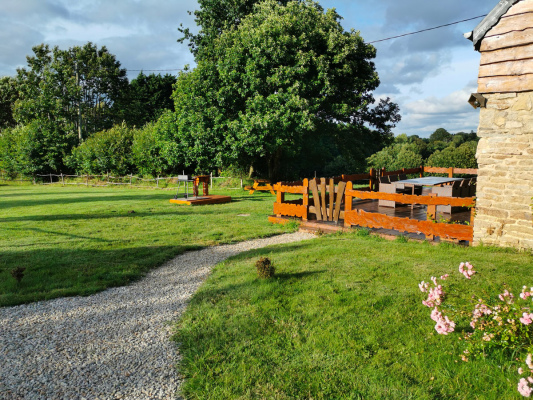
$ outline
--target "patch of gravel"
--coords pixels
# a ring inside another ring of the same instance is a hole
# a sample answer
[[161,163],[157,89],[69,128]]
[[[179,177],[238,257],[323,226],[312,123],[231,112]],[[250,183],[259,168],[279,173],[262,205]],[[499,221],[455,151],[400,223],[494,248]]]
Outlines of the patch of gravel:
[[215,264],[241,252],[270,245],[300,241],[315,237],[308,233],[298,232],[273,237],[220,246],[184,253],[151,272],[143,279],[129,286],[109,289],[89,297],[71,297],[0,309],[0,400],[29,399],[136,399],[176,399],[180,381],[176,366],[178,359],[178,348],[170,339],[173,326],[183,312],[189,299],[207,277]]

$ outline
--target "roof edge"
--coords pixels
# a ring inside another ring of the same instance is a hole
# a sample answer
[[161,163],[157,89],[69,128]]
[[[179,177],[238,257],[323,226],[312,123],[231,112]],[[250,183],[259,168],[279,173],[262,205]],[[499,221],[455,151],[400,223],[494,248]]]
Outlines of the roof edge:
[[[476,27],[473,31],[467,38],[473,42],[475,49],[479,51],[480,46],[483,39],[488,31],[496,25],[500,20],[503,15],[515,4],[521,0],[501,0],[496,6]],[[467,36],[465,33],[465,37]]]

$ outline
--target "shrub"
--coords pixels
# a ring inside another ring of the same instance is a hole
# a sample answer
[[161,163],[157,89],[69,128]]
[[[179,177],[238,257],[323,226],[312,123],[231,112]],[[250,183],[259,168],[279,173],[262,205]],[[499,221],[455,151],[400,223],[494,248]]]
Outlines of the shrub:
[[12,277],[19,283],[20,283],[24,276],[24,273],[26,269],[25,267],[19,267],[21,266],[14,268],[11,272]]
[[[529,297],[533,297],[533,288],[523,287],[518,300],[507,288],[497,296],[486,293],[482,296],[473,295],[471,303],[476,304],[466,306],[456,300],[461,297],[450,293],[449,300],[443,286],[443,282],[439,282],[439,278],[431,277],[432,285],[423,281],[419,284],[420,290],[429,296],[421,303],[432,309],[431,318],[435,323],[435,329],[439,334],[447,335],[455,331],[456,326],[470,325],[470,329],[463,329],[459,338],[464,349],[460,359],[466,362],[471,358],[484,358],[492,354],[493,350],[497,349],[501,350],[512,360],[515,354],[527,352],[526,363],[530,373],[527,378],[521,378],[518,385],[518,391],[524,396],[529,397],[533,392],[533,363],[532,359],[533,345],[533,314],[529,305]],[[476,273],[473,266],[467,262],[460,264],[459,271],[469,281]],[[440,281],[445,281],[450,277],[446,274],[440,277]],[[525,372],[520,368],[519,373]]]
[[266,257],[261,257],[260,259],[256,261],[256,265],[257,273],[260,278],[270,278],[274,276],[275,272],[275,268],[270,259]]
[[69,165],[74,168],[79,172],[95,174],[104,174],[108,172],[119,175],[124,175],[133,172],[132,150],[133,134],[133,130],[126,126],[126,124],[121,124],[113,127],[113,128],[95,133],[84,142],[73,150],[72,155],[69,159]]

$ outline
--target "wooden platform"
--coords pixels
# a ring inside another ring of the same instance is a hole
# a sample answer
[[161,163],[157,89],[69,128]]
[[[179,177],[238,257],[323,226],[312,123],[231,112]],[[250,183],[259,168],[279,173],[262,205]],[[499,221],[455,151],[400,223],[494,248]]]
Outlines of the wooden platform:
[[170,199],[170,203],[176,204],[187,205],[197,205],[218,204],[231,202],[231,196],[214,195],[205,196],[184,198],[174,199]]

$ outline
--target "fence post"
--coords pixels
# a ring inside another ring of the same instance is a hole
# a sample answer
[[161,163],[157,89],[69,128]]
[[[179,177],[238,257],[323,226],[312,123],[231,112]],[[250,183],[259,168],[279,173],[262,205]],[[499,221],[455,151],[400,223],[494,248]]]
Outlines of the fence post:
[[89,184],[89,176],[90,175],[86,174],[86,186],[90,185]]
[[62,184],[64,187],[64,176],[61,172],[61,178]]
[[52,175],[50,172],[49,176],[50,174],[50,182],[52,185],[53,181],[52,179]]
[[305,209],[304,210],[304,214],[302,218],[303,221],[308,221],[308,216],[309,196],[309,183],[307,178],[306,177],[303,181],[304,192],[303,195],[303,203],[302,203]]
[[347,222],[347,213],[351,212],[352,210],[352,197],[349,193],[353,188],[353,183],[352,181],[348,181],[346,186],[345,193],[345,212],[344,227],[350,228],[349,227],[351,226],[349,222]]
[[241,191],[243,188],[243,180],[241,176],[240,183]]
[[159,173],[156,179],[156,187],[159,188]]
[[132,183],[132,174],[130,174],[129,184],[131,187]]
[[375,191],[375,184],[376,176],[376,172],[374,168],[371,168],[369,172],[370,177],[369,184],[369,190],[371,191]]
[[212,191],[213,189],[213,174],[214,173],[210,172],[210,187]]
[[420,166],[420,176],[421,178],[424,177],[424,166]]
[[449,167],[451,168],[448,168],[448,176],[449,178],[453,178],[453,167]]

